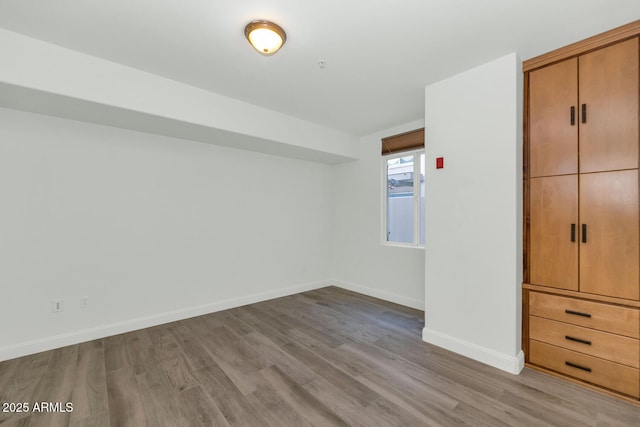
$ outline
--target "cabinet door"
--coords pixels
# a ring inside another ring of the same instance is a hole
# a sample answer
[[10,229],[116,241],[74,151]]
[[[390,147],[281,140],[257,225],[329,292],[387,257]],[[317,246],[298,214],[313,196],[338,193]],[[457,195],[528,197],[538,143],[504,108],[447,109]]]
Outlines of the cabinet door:
[[[638,37],[579,57],[580,93],[580,173],[623,169],[638,168],[638,106],[639,46]],[[586,109],[586,118],[582,113],[583,103]]]
[[[529,120],[530,132],[529,145],[530,155],[529,164],[531,177],[545,176],[578,173],[578,167],[578,74],[577,58],[573,58],[529,73]],[[574,120],[572,125],[572,106],[574,110]]]
[[[530,283],[558,288],[573,290],[578,290],[578,233],[577,227],[578,215],[578,175],[566,175],[553,177],[531,178],[530,184]],[[572,224],[574,229],[572,234]]]
[[[640,295],[639,274],[639,222],[638,199],[638,170],[628,170],[580,175],[580,218],[581,226],[580,263],[580,292],[638,300]],[[586,225],[586,237],[582,233],[582,224]]]

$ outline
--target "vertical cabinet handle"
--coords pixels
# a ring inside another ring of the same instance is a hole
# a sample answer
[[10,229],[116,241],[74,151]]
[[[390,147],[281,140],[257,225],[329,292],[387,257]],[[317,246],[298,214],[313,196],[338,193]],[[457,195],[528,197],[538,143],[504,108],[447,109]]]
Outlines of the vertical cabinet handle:
[[582,243],[587,243],[587,226],[586,224],[582,224]]
[[577,224],[573,223],[571,225],[571,242],[575,242],[576,240],[576,225]]
[[582,123],[586,123],[587,121],[587,108],[586,104],[582,104],[581,110],[582,108],[582,115],[581,113],[582,119]]
[[575,124],[575,106],[571,106],[570,109],[570,122],[571,126],[574,126]]

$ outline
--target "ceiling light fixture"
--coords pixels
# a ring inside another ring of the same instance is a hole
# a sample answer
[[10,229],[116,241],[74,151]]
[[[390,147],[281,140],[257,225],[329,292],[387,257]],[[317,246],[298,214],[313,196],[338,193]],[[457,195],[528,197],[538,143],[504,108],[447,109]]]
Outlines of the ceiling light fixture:
[[280,26],[272,22],[264,20],[254,20],[245,26],[245,35],[250,44],[260,53],[266,56],[274,55],[282,46],[286,41],[286,33]]

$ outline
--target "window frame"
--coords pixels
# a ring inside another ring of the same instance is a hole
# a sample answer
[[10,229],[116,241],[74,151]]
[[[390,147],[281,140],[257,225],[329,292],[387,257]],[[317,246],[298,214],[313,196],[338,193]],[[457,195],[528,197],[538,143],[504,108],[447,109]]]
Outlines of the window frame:
[[[381,243],[385,246],[389,246],[411,248],[424,249],[426,244],[420,243],[421,231],[425,226],[421,220],[421,205],[420,201],[421,191],[421,182],[420,161],[421,155],[424,155],[424,161],[426,164],[426,152],[425,148],[419,148],[410,150],[390,153],[381,156],[381,161],[382,183],[381,188],[382,212],[381,231]],[[407,157],[408,156],[414,156],[413,173],[413,186],[414,190],[413,199],[413,243],[389,241],[388,236],[388,160],[395,158]]]

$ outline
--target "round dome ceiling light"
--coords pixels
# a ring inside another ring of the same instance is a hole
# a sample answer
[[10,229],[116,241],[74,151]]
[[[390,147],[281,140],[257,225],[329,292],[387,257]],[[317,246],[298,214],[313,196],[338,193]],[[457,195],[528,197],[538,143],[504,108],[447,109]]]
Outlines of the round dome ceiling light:
[[275,54],[282,46],[286,41],[286,33],[280,26],[272,22],[264,20],[254,20],[245,26],[245,35],[250,44],[260,53],[263,55],[268,56]]

